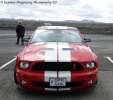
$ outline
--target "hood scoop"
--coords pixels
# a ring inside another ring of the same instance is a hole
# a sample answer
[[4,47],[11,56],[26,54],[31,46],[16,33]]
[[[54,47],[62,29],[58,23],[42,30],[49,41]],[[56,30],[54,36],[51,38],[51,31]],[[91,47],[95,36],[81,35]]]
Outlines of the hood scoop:
[[40,50],[55,50],[52,48],[40,48]]
[[75,52],[75,48],[62,48],[62,50],[74,50]]

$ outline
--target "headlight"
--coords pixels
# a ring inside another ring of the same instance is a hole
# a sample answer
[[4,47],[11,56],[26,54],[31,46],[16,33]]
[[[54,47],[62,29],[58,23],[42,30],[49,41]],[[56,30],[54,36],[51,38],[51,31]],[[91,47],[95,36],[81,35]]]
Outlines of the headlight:
[[28,62],[20,62],[19,67],[20,68],[27,69],[29,67],[30,63]]
[[92,69],[96,67],[94,62],[89,62],[85,63],[85,64],[88,69]]

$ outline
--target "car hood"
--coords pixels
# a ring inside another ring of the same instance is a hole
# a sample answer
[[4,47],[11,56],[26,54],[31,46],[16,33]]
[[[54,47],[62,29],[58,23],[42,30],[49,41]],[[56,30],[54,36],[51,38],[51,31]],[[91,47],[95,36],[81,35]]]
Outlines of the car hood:
[[94,54],[86,44],[69,43],[56,42],[50,42],[46,43],[38,43],[30,44],[24,48],[24,49],[20,54],[20,60],[29,61],[40,61],[49,62],[47,61],[54,62],[65,62],[80,61],[82,62],[87,61],[93,61],[94,59]]

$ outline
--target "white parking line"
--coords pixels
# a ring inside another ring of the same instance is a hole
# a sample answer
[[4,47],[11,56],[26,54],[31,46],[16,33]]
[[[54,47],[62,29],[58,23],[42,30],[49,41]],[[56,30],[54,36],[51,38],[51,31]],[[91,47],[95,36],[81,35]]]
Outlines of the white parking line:
[[[10,35],[8,36],[12,35],[16,36],[16,32],[15,34],[0,34],[0,36],[1,36]],[[31,34],[24,34],[27,35],[33,35]]]
[[17,59],[15,58],[11,60],[0,67],[0,71],[1,70],[5,67],[11,63],[15,60]]
[[5,36],[7,34],[2,34],[4,35],[0,35],[1,36]]
[[113,59],[112,61],[111,57],[103,57],[106,58],[112,63],[113,63]]
[[0,34],[0,36],[11,35],[15,35],[16,37],[16,33],[14,34]]

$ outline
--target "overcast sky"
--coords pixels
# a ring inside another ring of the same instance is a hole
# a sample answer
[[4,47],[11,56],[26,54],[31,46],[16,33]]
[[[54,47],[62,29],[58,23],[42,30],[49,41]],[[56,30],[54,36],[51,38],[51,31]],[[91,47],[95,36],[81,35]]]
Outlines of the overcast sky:
[[80,21],[84,19],[93,20],[98,22],[113,23],[113,0],[0,0],[0,18],[13,18],[17,19],[21,18],[26,19],[45,20],[59,21],[68,20],[75,20]]

